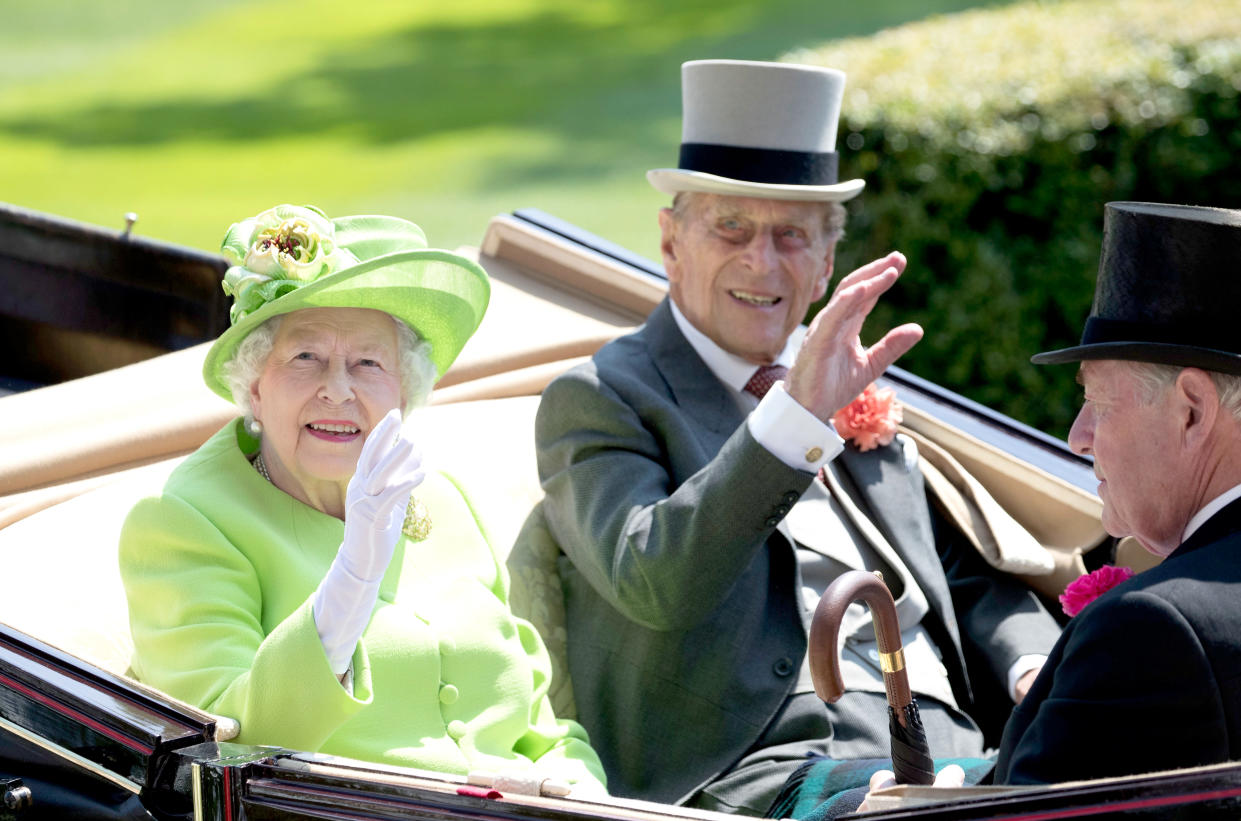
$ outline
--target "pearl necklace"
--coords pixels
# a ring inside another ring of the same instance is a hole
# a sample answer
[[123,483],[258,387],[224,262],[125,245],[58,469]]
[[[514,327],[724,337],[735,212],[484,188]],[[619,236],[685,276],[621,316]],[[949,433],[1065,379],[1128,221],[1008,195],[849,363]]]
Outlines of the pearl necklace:
[[253,465],[259,474],[270,483],[273,482],[264,461],[262,454],[260,452],[253,461]]

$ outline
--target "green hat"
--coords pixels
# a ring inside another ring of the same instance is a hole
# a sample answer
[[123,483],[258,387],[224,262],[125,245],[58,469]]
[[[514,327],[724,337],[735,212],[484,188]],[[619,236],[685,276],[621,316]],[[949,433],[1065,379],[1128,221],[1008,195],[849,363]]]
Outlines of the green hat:
[[347,216],[329,220],[318,208],[281,205],[230,227],[222,244],[222,251],[232,264],[224,276],[223,291],[235,298],[230,315],[231,327],[218,337],[206,356],[202,374],[211,390],[231,401],[231,391],[224,377],[224,367],[245,337],[268,318],[307,308],[336,307],[377,309],[400,319],[432,347],[430,357],[441,378],[482,320],[491,290],[486,272],[472,260],[444,250],[428,249],[423,231],[413,222],[390,216]]

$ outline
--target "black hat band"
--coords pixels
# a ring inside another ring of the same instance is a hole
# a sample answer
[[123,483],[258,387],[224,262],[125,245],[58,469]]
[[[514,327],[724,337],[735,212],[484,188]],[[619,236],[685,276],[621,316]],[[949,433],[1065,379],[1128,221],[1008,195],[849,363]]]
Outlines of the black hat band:
[[1133,343],[1137,342],[1176,345],[1237,353],[1238,339],[1235,330],[1215,327],[1203,322],[1193,327],[1182,325],[1154,325],[1142,322],[1109,319],[1093,316],[1086,319],[1081,345],[1109,343]]
[[679,169],[702,172],[730,179],[766,184],[778,184],[808,186],[821,186],[837,184],[838,179],[838,152],[809,152],[764,148],[753,148],[701,143],[681,143]]

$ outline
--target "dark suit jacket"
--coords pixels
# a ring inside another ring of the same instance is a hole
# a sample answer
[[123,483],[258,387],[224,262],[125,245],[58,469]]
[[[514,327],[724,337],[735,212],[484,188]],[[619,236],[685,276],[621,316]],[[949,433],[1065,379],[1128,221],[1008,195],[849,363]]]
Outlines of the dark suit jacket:
[[[560,568],[565,594],[569,664],[579,715],[604,763],[612,793],[670,803],[685,800],[735,763],[758,738],[794,686],[807,647],[794,546],[776,526],[813,480],[812,473],[790,468],[754,441],[734,400],[683,338],[665,301],[638,332],[609,343],[588,363],[555,380],[544,392],[536,423],[539,470],[547,495],[539,512],[564,554]],[[1048,652],[1059,629],[1026,589],[976,570],[982,563],[974,551],[947,559],[960,600],[956,608],[936,546],[921,477],[895,446],[841,456],[864,505],[904,560],[931,604],[926,623],[943,652],[958,700],[967,710],[973,699],[963,659],[971,646],[988,659],[987,679],[999,680],[1020,654]]]
[[1026,699],[1015,711],[1005,732],[992,779],[996,783],[1043,783],[1143,773],[1241,759],[1241,500],[1218,512],[1163,562],[1105,593],[1071,620]]

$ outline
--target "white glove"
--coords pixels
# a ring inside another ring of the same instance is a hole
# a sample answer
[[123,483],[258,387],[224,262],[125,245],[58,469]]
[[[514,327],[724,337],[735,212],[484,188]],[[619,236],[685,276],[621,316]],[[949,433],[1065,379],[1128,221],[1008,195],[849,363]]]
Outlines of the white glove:
[[379,587],[400,536],[410,494],[424,479],[420,453],[402,431],[400,410],[394,408],[368,435],[346,493],[344,537],[335,559],[314,595],[312,609],[316,626],[332,670],[339,676],[347,670],[356,645],[368,623],[378,594]]

